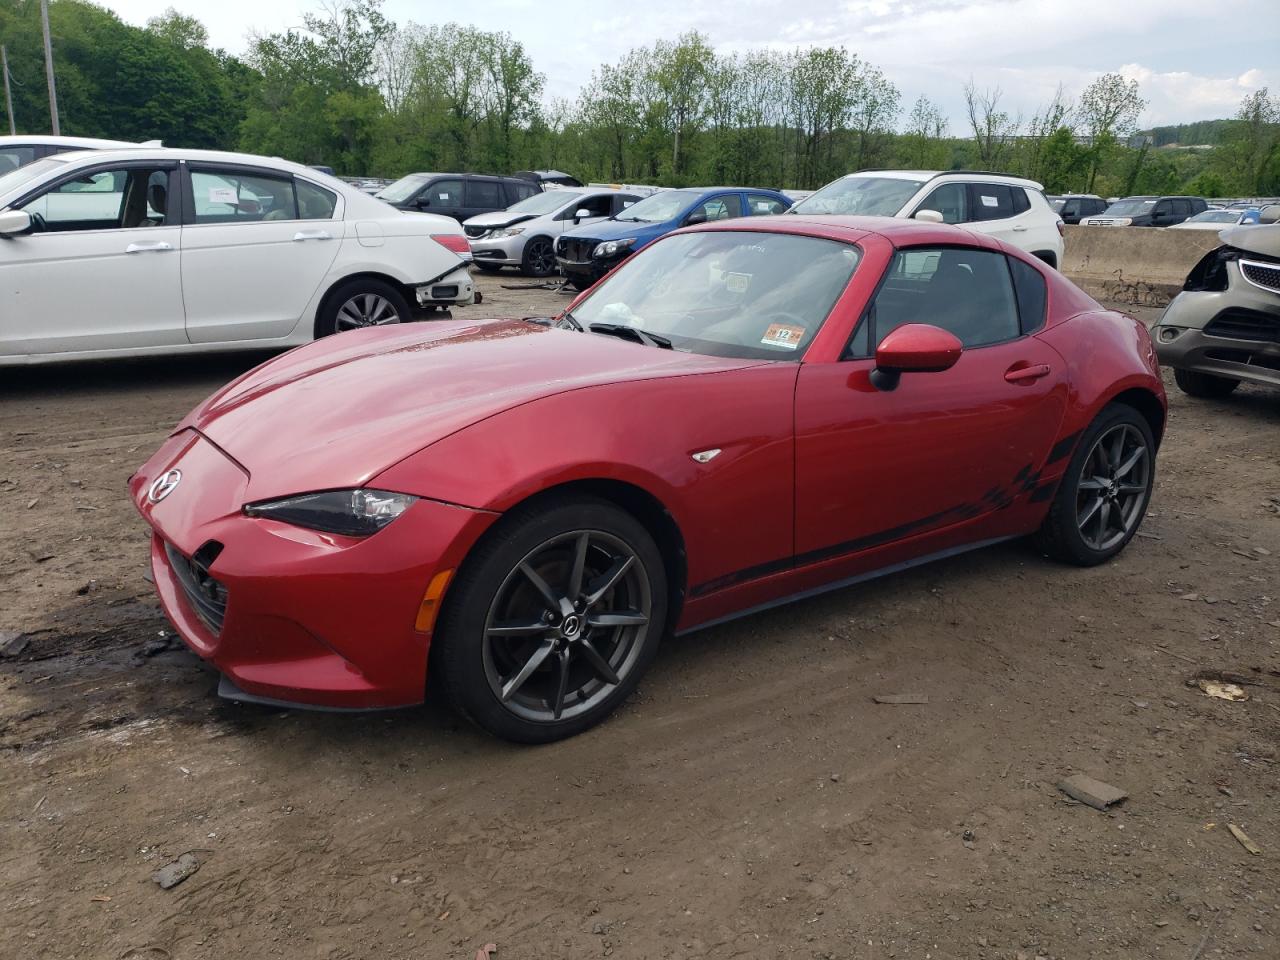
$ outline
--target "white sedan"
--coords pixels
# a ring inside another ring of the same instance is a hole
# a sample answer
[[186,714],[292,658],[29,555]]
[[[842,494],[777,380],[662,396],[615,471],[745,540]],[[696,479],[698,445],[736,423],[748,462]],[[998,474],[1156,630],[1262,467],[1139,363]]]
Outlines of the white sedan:
[[0,366],[60,360],[285,347],[357,327],[409,321],[420,308],[470,303],[474,297],[467,240],[456,219],[421,213],[403,213],[341,181],[296,163],[242,154],[140,147],[53,155],[0,176]]

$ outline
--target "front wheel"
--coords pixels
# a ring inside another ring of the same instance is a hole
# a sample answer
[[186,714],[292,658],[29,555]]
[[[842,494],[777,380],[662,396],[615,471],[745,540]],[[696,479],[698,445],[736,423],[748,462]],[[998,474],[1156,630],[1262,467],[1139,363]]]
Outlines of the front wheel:
[[631,693],[654,655],[666,622],[667,598],[665,567],[653,538],[633,516],[605,501],[594,499],[563,499],[534,503],[503,518],[467,558],[452,588],[433,644],[432,659],[457,710],[498,737],[525,743],[549,742],[577,734],[602,721]]
[[1175,382],[1182,391],[1191,397],[1210,399],[1221,399],[1233,393],[1241,381],[1235,379],[1188,370],[1176,369],[1174,372]]
[[522,271],[525,275],[538,278],[542,278],[550,275],[556,270],[556,260],[551,240],[545,237],[533,237],[525,245],[522,257]]
[[1156,446],[1149,424],[1135,408],[1119,403],[1106,406],[1083,436],[1069,464],[1037,537],[1044,552],[1057,560],[1083,566],[1097,565],[1119,554],[1136,532],[1146,512],[1153,487]]
[[401,292],[381,280],[357,278],[337,288],[326,300],[317,319],[316,334],[320,337],[366,327],[408,322],[412,319],[409,306]]

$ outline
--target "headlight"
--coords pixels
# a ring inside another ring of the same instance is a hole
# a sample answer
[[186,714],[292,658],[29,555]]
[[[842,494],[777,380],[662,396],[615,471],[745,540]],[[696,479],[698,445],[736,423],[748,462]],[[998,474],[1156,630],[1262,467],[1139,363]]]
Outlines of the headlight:
[[602,258],[613,256],[625,250],[634,244],[636,238],[627,238],[603,242],[597,246],[592,253],[593,257]]
[[521,235],[526,229],[522,227],[508,227],[493,230],[488,235],[487,239],[498,239]]
[[418,498],[410,495],[369,489],[355,489],[320,492],[246,505],[243,512],[249,517],[264,517],[327,532],[356,537],[365,537],[378,532],[401,515]]

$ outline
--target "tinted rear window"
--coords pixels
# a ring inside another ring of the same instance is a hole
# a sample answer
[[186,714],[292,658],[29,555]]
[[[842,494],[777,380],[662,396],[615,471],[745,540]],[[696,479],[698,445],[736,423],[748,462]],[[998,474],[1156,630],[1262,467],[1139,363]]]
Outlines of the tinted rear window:
[[1010,257],[1009,261],[1014,283],[1020,321],[1021,332],[1025,334],[1039,329],[1045,320],[1047,297],[1047,284],[1042,274],[1033,267],[1016,258]]

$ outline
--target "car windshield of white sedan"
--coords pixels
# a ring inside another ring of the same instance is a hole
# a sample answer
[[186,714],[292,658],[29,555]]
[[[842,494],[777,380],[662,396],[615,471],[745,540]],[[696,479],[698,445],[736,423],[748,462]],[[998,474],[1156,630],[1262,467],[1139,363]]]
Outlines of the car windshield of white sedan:
[[797,235],[742,231],[721,231],[670,236],[651,245],[598,284],[584,301],[563,317],[559,326],[580,326],[583,330],[691,353],[752,359],[798,360],[825,320],[856,269],[861,256],[858,247],[835,241]]
[[660,223],[673,219],[701,195],[696,191],[687,191],[671,190],[659,192],[638,202],[626,209],[625,215],[615,218],[620,221],[629,221]]
[[791,208],[791,213],[802,215],[840,215],[895,216],[921,187],[920,181],[897,178],[862,176],[842,178],[824,187]]

